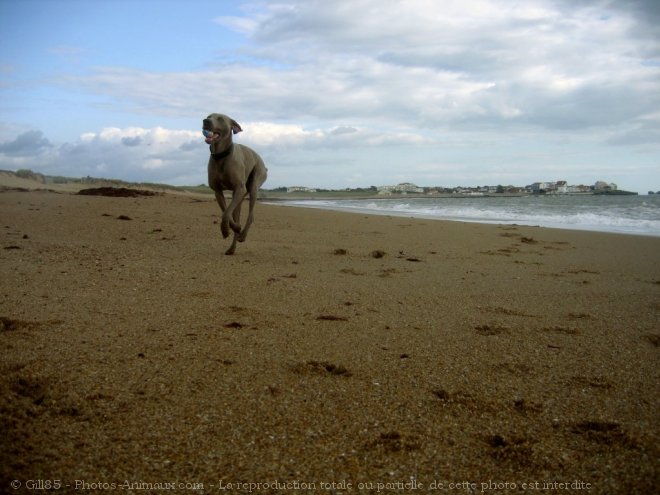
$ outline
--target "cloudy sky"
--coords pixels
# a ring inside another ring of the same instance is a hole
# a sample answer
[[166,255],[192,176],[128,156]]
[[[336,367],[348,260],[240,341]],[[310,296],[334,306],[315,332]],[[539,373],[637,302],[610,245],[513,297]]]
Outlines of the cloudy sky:
[[263,157],[269,169],[268,188],[296,185],[331,188],[364,187],[410,181],[421,185],[466,186],[506,184],[525,185],[536,181],[567,180],[574,184],[605,180],[634,191],[660,190],[660,2],[654,0],[319,0],[233,1],[208,0],[0,0],[0,170],[27,168],[51,175],[88,176],[181,184],[205,183],[208,149],[201,134],[201,120],[210,112],[226,113],[239,122],[244,130],[234,141],[254,147]]

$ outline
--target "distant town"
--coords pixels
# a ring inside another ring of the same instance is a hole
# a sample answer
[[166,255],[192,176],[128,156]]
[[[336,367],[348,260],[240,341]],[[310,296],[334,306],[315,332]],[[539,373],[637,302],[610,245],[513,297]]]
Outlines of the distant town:
[[[503,185],[489,185],[470,187],[457,186],[452,188],[439,186],[424,187],[408,182],[390,185],[337,189],[328,189],[294,186],[260,189],[260,197],[271,199],[285,198],[291,195],[295,197],[346,197],[357,198],[381,196],[381,197],[407,195],[419,197],[429,196],[456,197],[547,195],[635,195],[639,193],[620,190],[616,184],[598,180],[592,185],[571,185],[563,180],[554,182],[537,182],[525,186]],[[211,189],[205,184],[194,186],[176,186],[152,183],[132,183],[119,180],[88,177],[80,178],[73,178],[58,176],[49,176],[26,169],[14,171],[0,170],[0,178],[15,178],[27,182],[17,183],[15,187],[30,187],[34,184],[40,184],[47,188],[55,186],[69,186],[74,188],[92,184],[114,187],[127,186],[138,186],[162,190],[175,190],[199,193],[212,193]],[[648,191],[648,194],[660,194],[660,192]],[[0,183],[0,189],[4,188]]]
[[[515,195],[545,194],[552,195],[588,194],[619,195],[634,195],[638,193],[619,190],[616,184],[603,181],[598,181],[591,185],[570,185],[565,181],[558,181],[554,182],[537,182],[523,187],[510,185],[500,185],[494,186],[490,185],[471,187],[457,187],[449,188],[437,186],[429,187],[423,187],[407,182],[394,185],[372,186],[368,188],[350,188],[339,190],[330,190],[297,186],[283,187],[271,190],[271,192],[302,193],[344,192],[351,193],[374,194],[386,196],[391,195],[443,195],[470,196]],[[649,195],[654,193],[650,190]]]

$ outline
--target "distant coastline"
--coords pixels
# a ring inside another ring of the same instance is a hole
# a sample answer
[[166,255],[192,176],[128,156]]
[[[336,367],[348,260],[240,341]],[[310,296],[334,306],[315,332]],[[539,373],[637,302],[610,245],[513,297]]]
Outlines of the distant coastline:
[[607,196],[636,196],[637,192],[619,190],[615,192],[548,193],[488,193],[478,194],[456,193],[413,193],[399,194],[395,193],[387,195],[373,194],[366,194],[361,192],[334,190],[319,192],[296,192],[290,193],[267,190],[260,190],[260,199],[271,201],[326,200],[339,200],[343,199],[358,200],[381,200],[404,199],[435,199],[439,198],[448,199],[510,198],[534,196],[596,196],[600,195]]
[[584,194],[615,195],[637,195],[638,193],[619,189],[617,184],[597,180],[593,185],[570,185],[567,181],[561,180],[553,182],[536,182],[525,186],[503,185],[492,185],[465,187],[459,186],[451,188],[439,186],[421,186],[408,182],[400,183],[395,185],[373,186],[366,188],[359,188],[339,190],[329,190],[299,186],[280,187],[269,191],[269,194],[278,193],[293,194],[305,193],[310,194],[366,194],[369,198],[376,197],[437,197],[497,197],[535,195],[580,195]]
[[[617,189],[616,185],[598,181],[592,186],[568,186],[564,180],[553,183],[537,183],[522,187],[508,185],[446,188],[440,187],[422,187],[409,183],[404,183],[393,186],[371,186],[367,188],[325,189],[294,186],[260,190],[258,198],[273,201],[342,199],[366,200],[407,198],[411,199],[432,198],[496,198],[544,195],[552,196],[621,195],[637,195],[639,193]],[[119,187],[149,189],[154,191],[190,194],[214,194],[206,184],[183,186],[176,186],[160,183],[130,182],[114,179],[88,177],[78,178],[45,175],[28,169],[15,171],[0,170],[0,189],[51,190],[61,192],[76,192],[87,187]],[[660,192],[649,191],[648,194],[660,194]]]

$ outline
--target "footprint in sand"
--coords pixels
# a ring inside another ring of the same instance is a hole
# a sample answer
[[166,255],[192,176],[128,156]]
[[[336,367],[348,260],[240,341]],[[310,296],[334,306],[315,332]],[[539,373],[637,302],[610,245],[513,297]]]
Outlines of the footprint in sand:
[[543,406],[540,404],[520,398],[516,398],[513,402],[513,407],[516,411],[525,416],[529,414],[540,414],[543,410]]
[[505,333],[508,331],[508,327],[493,325],[486,324],[482,325],[475,326],[475,329],[480,335],[489,336],[497,335]]
[[0,319],[0,332],[10,332],[26,330],[33,330],[45,326],[57,325],[63,322],[60,320],[50,320],[43,322],[31,322],[2,316]]
[[622,448],[627,449],[638,449],[639,447],[636,441],[632,438],[622,429],[620,424],[615,422],[586,420],[581,422],[573,423],[570,427],[570,431],[575,434],[582,436],[592,442],[603,445],[610,449]]
[[591,320],[596,318],[592,315],[587,313],[572,313],[572,312],[568,314],[568,318],[572,320]]
[[536,317],[535,315],[516,310],[511,309],[503,307],[483,307],[485,308],[480,308],[482,311],[490,313],[499,314],[510,316],[532,317]]
[[353,275],[360,276],[365,275],[365,273],[363,272],[359,272],[353,268],[346,268],[342,269],[339,269],[340,273]]
[[527,439],[523,437],[519,437],[514,435],[506,435],[497,434],[485,436],[485,441],[491,448],[490,454],[496,461],[504,463],[511,464],[518,466],[530,466],[533,462],[533,453],[532,444],[536,442]]
[[329,315],[325,314],[327,315],[318,315],[316,319],[320,321],[348,321],[348,318],[346,317],[337,316],[333,315]]
[[382,278],[386,278],[391,276],[392,274],[397,273],[397,270],[393,268],[388,268],[390,269],[384,269],[380,270],[380,274],[378,276]]
[[336,376],[349,377],[353,375],[348,369],[341,365],[336,365],[326,361],[309,360],[303,363],[298,363],[289,367],[292,372],[296,374],[316,374],[326,376]]
[[451,393],[446,390],[441,388],[432,390],[433,395],[439,400],[443,407],[456,407],[469,410],[470,411],[487,412],[489,413],[495,411],[497,407],[483,399],[476,397],[469,393],[459,391]]
[[581,387],[588,387],[594,389],[608,390],[614,387],[613,383],[607,379],[603,377],[594,377],[574,376],[569,380],[569,384],[574,385]]
[[405,435],[395,431],[383,432],[374,440],[366,444],[365,447],[370,450],[377,449],[381,449],[387,452],[394,453],[394,452],[419,450],[421,447],[421,442],[417,437],[410,435]]
[[548,327],[544,327],[543,330],[545,332],[549,332],[562,334],[567,335],[575,335],[579,334],[579,333],[578,329],[572,327],[568,327],[560,326],[556,326]]
[[225,327],[223,328],[234,329],[240,329],[247,326],[247,325],[241,323],[236,321],[232,321],[234,322],[230,322],[223,325]]

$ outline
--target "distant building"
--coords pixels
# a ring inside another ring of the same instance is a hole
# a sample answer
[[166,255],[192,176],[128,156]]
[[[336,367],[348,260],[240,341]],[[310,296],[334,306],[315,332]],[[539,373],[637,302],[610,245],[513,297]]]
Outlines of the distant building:
[[291,187],[287,187],[287,193],[298,192],[305,192],[312,193],[317,192],[317,190],[313,188],[309,188],[301,186],[289,186]]
[[531,192],[537,194],[541,193],[554,194],[566,194],[583,192],[587,192],[590,188],[587,186],[572,186],[568,185],[567,181],[561,180],[562,181],[550,182],[537,182],[526,188]]
[[557,181],[556,184],[556,192],[559,194],[567,194],[568,192],[568,185],[566,181]]
[[381,186],[377,188],[379,194],[406,193],[423,193],[424,189],[414,184],[410,183],[399,183],[401,184],[393,185]]
[[617,184],[611,183],[607,183],[603,181],[597,181],[594,185],[594,190],[596,191],[617,190],[618,188]]
[[467,196],[484,196],[484,193],[478,190],[478,188],[469,188],[457,187],[453,189],[453,194],[457,194]]
[[530,188],[533,193],[539,193],[547,191],[549,188],[549,183],[545,182],[536,182],[532,184]]
[[571,186],[567,186],[567,193],[572,194],[584,193],[588,193],[592,191],[590,186],[582,185],[569,185]]

